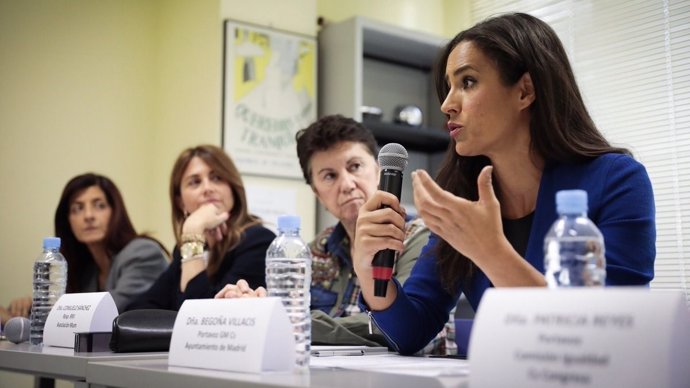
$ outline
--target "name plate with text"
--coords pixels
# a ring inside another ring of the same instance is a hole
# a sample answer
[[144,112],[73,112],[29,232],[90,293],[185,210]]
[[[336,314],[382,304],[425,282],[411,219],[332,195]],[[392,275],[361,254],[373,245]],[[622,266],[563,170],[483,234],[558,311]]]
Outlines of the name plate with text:
[[169,351],[169,365],[241,372],[291,371],[295,364],[296,346],[291,324],[280,298],[274,297],[260,298],[210,299],[186,300],[181,307],[175,321]]
[[61,296],[51,310],[47,318],[44,329],[43,340],[44,345],[73,348],[75,344],[75,332],[111,332],[113,320],[118,314],[117,306],[109,292],[92,292],[88,293],[71,293]]
[[690,314],[682,292],[630,287],[611,287],[607,288],[576,288],[552,290],[540,288],[499,288],[487,290],[478,308],[469,345],[470,375],[470,386],[474,388],[491,387],[674,387],[686,387],[690,379]]

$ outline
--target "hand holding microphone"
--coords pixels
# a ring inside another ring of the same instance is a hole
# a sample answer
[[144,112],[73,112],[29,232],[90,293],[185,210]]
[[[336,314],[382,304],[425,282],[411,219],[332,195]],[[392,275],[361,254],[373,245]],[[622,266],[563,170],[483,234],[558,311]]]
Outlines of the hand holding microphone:
[[[395,143],[390,143],[383,146],[379,152],[378,160],[381,170],[379,185],[379,190],[385,191],[394,195],[400,200],[402,185],[403,172],[408,163],[408,154],[406,150],[402,145]],[[390,249],[385,249],[376,253],[372,262],[373,267],[374,289],[374,295],[378,297],[385,297],[388,283],[392,275],[396,252]]]

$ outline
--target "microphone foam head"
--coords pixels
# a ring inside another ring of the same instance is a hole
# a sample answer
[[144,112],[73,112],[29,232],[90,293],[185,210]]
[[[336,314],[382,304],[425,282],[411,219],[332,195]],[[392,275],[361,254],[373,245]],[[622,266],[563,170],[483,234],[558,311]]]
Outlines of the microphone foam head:
[[407,165],[408,161],[408,153],[404,147],[397,143],[388,143],[380,149],[378,157],[378,163],[382,169],[391,169],[401,171],[403,171]]
[[22,317],[15,317],[8,320],[5,325],[3,330],[6,337],[9,341],[16,344],[27,341],[29,340],[30,326],[30,322],[28,318]]

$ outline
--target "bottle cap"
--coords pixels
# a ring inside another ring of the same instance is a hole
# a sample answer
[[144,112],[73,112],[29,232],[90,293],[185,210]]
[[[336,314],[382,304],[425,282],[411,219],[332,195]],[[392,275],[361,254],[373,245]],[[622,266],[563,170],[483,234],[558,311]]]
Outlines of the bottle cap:
[[283,231],[290,230],[300,229],[300,222],[301,220],[299,216],[295,215],[282,215],[277,217],[277,221],[278,225],[278,229]]
[[557,212],[560,214],[566,214],[587,213],[588,209],[588,205],[587,203],[588,199],[587,192],[583,190],[561,190],[556,193],[556,198]]
[[61,239],[58,237],[47,237],[43,239],[43,248],[48,249],[59,249],[61,245]]

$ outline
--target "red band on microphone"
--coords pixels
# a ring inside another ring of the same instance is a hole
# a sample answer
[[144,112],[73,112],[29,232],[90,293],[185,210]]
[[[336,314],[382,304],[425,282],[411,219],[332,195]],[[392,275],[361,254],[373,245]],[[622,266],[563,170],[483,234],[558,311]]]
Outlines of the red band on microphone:
[[374,266],[373,269],[373,278],[376,279],[390,280],[392,276],[393,268],[391,267],[386,267]]

